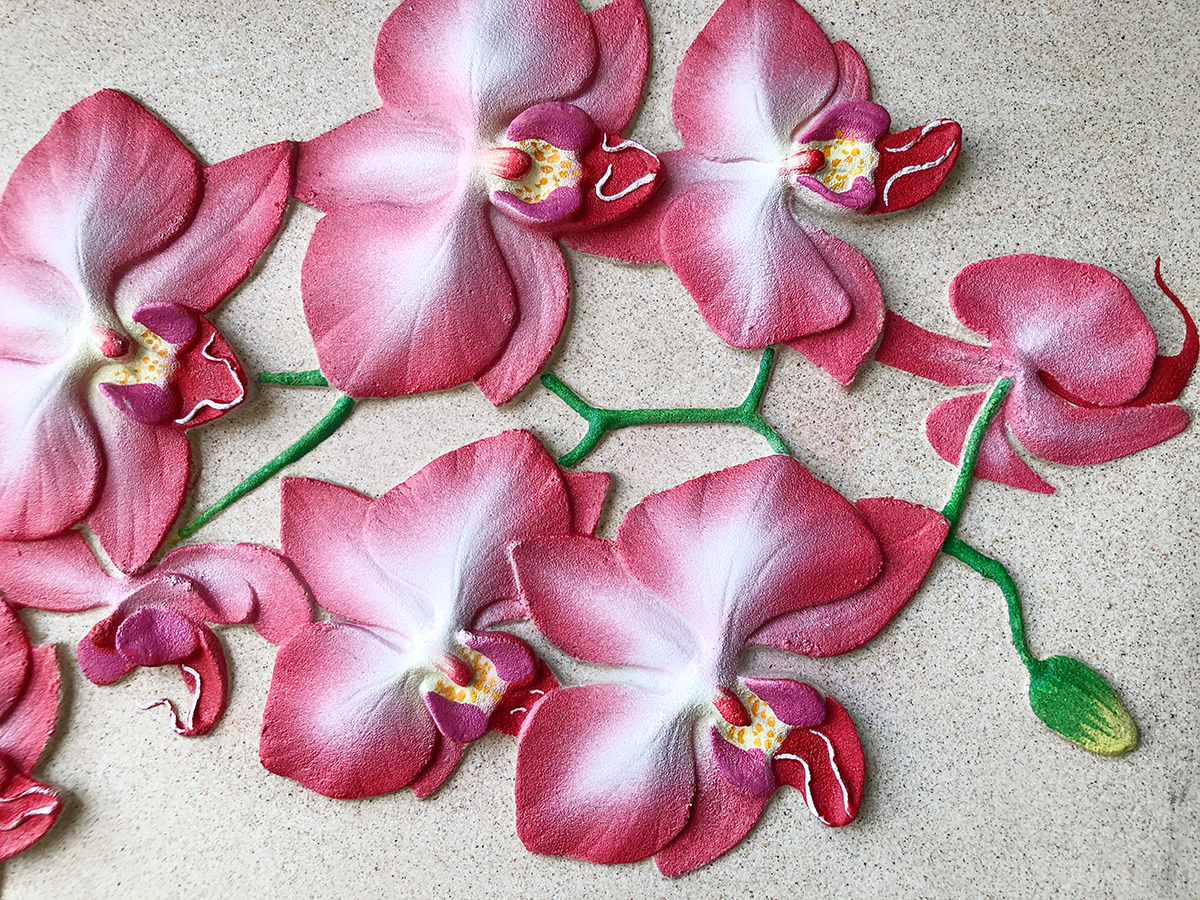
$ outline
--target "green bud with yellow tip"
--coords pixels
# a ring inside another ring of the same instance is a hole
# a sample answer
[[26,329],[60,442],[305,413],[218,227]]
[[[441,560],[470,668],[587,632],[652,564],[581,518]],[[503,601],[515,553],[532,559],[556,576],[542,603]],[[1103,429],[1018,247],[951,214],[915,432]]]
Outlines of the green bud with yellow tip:
[[1092,752],[1112,756],[1128,752],[1138,744],[1138,729],[1115,691],[1096,671],[1078,660],[1064,656],[1054,656],[1041,661],[1035,660],[1030,668],[1031,679],[1029,692],[1031,706],[1036,715],[1050,728],[1069,740]]

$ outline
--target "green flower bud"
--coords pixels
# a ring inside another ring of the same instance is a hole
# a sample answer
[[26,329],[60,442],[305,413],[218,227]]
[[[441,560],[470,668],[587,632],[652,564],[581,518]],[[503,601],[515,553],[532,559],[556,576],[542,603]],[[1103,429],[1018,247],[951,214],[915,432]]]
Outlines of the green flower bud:
[[1104,755],[1119,755],[1132,750],[1138,742],[1138,729],[1117,694],[1097,672],[1080,661],[1070,657],[1055,656],[1039,662],[1032,668],[1029,693],[1032,710],[1049,728],[1086,749]]

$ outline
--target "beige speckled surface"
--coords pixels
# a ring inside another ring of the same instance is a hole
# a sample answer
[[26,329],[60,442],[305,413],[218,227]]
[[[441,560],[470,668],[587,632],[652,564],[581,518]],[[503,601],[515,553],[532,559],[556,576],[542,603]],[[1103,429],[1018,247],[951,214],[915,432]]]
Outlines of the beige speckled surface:
[[[184,741],[138,704],[179,687],[174,673],[142,671],[115,687],[95,688],[77,672],[72,646],[99,615],[24,614],[35,641],[57,643],[66,675],[61,727],[38,772],[66,792],[66,809],[49,837],[3,867],[4,898],[433,897],[946,897],[1185,898],[1200,895],[1200,793],[1195,746],[1200,727],[1200,641],[1197,629],[1200,440],[1195,427],[1170,443],[1116,463],[1079,469],[1034,464],[1060,491],[1049,498],[982,483],[969,503],[962,534],[1009,565],[1025,593],[1034,650],[1077,654],[1110,678],[1143,728],[1142,747],[1117,761],[1091,756],[1044,730],[1027,709],[1024,672],[1007,642],[1000,593],[950,558],[941,558],[915,602],[864,651],[827,661],[797,660],[796,672],[839,698],[856,718],[867,754],[869,782],[859,821],[832,831],[812,820],[799,793],[780,791],[749,838],[723,859],[677,882],[661,878],[651,862],[610,868],[528,855],[513,831],[513,741],[493,735],[474,745],[444,789],[424,803],[407,792],[365,802],[334,802],[265,772],[256,761],[257,730],[275,651],[247,628],[222,632],[234,675],[229,712],[209,737]],[[831,37],[855,44],[898,128],[946,114],[963,123],[967,145],[956,172],[933,202],[883,221],[829,223],[875,263],[889,306],[930,328],[959,334],[944,300],[949,277],[970,261],[1006,253],[1037,252],[1105,265],[1128,283],[1172,353],[1179,344],[1179,321],[1152,281],[1155,255],[1176,292],[1200,310],[1200,176],[1195,161],[1200,15],[1195,2],[1040,3],[810,0],[809,7]],[[310,138],[377,104],[370,68],[375,34],[394,0],[191,2],[0,0],[0,181],[65,108],[100,87],[118,87],[146,103],[211,163],[269,141]],[[757,356],[723,346],[666,267],[630,267],[569,253],[575,285],[573,318],[552,362],[555,371],[595,402],[611,405],[736,403],[752,379]],[[870,363],[847,392],[791,351],[784,351],[764,411],[814,472],[851,497],[887,495],[939,505],[954,476],[921,437],[924,414],[951,390]],[[582,423],[545,391],[531,388],[499,412],[470,386],[439,394],[363,404],[340,433],[292,470],[380,493],[440,453],[507,427],[529,427],[561,454],[583,433]],[[318,214],[297,205],[260,271],[216,316],[250,372],[315,366],[298,296],[300,261]],[[642,429],[607,438],[587,465],[615,473],[606,530],[643,494],[767,452],[756,435],[727,427]],[[333,401],[327,391],[274,388],[256,391],[241,410],[193,436],[204,470],[191,508],[205,505],[311,425]],[[658,150],[679,145],[668,115],[674,66],[713,8],[710,0],[650,0],[654,53],[648,96],[631,134]],[[277,480],[210,524],[201,538],[278,543]],[[1200,390],[1191,386],[1182,401],[1195,412]]]

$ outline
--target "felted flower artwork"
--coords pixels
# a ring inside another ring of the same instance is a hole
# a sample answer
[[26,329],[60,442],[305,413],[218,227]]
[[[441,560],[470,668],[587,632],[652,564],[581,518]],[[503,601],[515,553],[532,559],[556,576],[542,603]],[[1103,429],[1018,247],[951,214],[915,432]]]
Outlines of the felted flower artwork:
[[104,606],[112,609],[109,615],[95,624],[78,645],[77,656],[84,675],[96,685],[112,684],[139,666],[177,665],[192,701],[182,718],[170,702],[162,699],[142,708],[167,705],[177,734],[198,737],[210,730],[223,713],[227,701],[228,675],[224,649],[207,624],[252,624],[272,643],[282,643],[313,618],[308,593],[288,564],[276,552],[257,545],[187,545],[171,551],[154,569],[133,576],[113,576],[106,573],[79,533],[74,531],[39,541],[0,543],[0,593],[15,605],[60,612],[75,612]]
[[657,157],[619,135],[636,109],[648,63],[648,29],[641,0],[618,0],[588,15],[572,0],[408,0],[391,14],[380,31],[374,67],[382,106],[300,146],[295,196],[327,213],[316,226],[302,269],[302,300],[322,372],[331,384],[354,397],[396,396],[441,389],[472,381],[497,405],[509,401],[543,365],[565,325],[569,288],[566,266],[553,236],[629,214],[656,188]]
[[666,261],[692,295],[709,326],[726,342],[738,348],[761,348],[784,341],[847,385],[872,349],[882,328],[884,308],[880,286],[868,262],[852,247],[804,220],[803,207],[881,214],[911,206],[935,192],[955,162],[961,142],[961,128],[947,119],[892,135],[888,111],[870,101],[867,68],[852,46],[842,41],[831,44],[813,18],[793,0],[725,0],[693,42],[678,69],[672,101],[673,120],[683,139],[685,149],[662,154],[664,184],[636,219],[568,239],[578,249],[635,262]]
[[532,851],[608,864],[654,857],[662,873],[674,876],[708,863],[738,843],[751,830],[776,787],[787,783],[801,790],[812,812],[828,825],[845,825],[857,815],[864,779],[862,750],[847,711],[808,684],[752,670],[741,658],[751,644],[823,656],[847,652],[865,644],[915,594],[946,536],[947,521],[931,510],[890,499],[861,501],[858,509],[788,456],[774,455],[695,479],[643,500],[626,515],[615,542],[577,535],[526,540],[512,550],[517,579],[534,623],[551,642],[579,659],[606,666],[605,683],[560,688],[544,698],[526,719],[519,736],[516,783],[517,830]]
[[492,729],[514,734],[529,707],[556,682],[522,639],[489,627],[502,620],[524,617],[509,559],[509,548],[517,541],[549,535],[591,534],[598,520],[609,478],[601,473],[562,473],[532,434],[512,430],[461,448],[438,458],[375,501],[344,487],[307,479],[284,479],[281,536],[283,550],[310,585],[317,601],[334,619],[306,626],[279,649],[264,714],[259,754],[265,767],[332,798],[374,797],[409,785],[422,798],[438,788],[454,769],[466,745]]
[[0,860],[8,859],[35,843],[48,831],[61,809],[61,801],[55,789],[34,779],[32,771],[54,730],[59,702],[60,675],[53,645],[32,647],[19,620],[11,608],[0,599]]
[[185,430],[217,417],[243,399],[245,378],[229,345],[205,316],[244,278],[277,229],[289,194],[292,148],[287,142],[263,147],[206,169],[165,125],[125,94],[104,89],[65,112],[18,165],[0,199],[0,374],[6,387],[0,398],[0,540],[37,540],[86,521],[118,569],[135,572],[153,556],[178,513],[190,478],[190,449]]
[[[949,286],[950,306],[961,323],[992,341],[989,345],[970,344],[927,331],[890,312],[876,359],[885,364],[952,386],[984,384],[1011,377],[1012,387],[984,437],[974,472],[978,477],[1037,492],[1052,493],[1055,489],[1029,468],[1010,447],[1006,431],[1033,455],[1061,464],[1077,465],[1106,462],[1155,445],[1185,430],[1189,413],[1174,403],[1194,370],[1200,345],[1193,318],[1158,276],[1159,283],[1184,317],[1188,335],[1178,356],[1159,356],[1153,330],[1127,287],[1112,273],[1093,265],[1033,255],[1015,255],[971,264],[958,273]],[[931,411],[926,423],[927,438],[941,457],[957,465],[970,424],[984,402],[986,391],[944,400]]]

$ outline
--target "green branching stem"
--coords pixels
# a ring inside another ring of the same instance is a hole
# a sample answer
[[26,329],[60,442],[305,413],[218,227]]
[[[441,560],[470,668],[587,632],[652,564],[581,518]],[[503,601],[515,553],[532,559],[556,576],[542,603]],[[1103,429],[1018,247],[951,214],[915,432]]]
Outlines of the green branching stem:
[[175,532],[177,539],[185,539],[191,536],[218,514],[268,480],[283,469],[302,458],[331,436],[350,415],[355,403],[353,398],[342,394],[327,415],[298,440],[270,461],[247,477],[219,500],[208,507]]
[[288,386],[309,386],[328,387],[329,383],[319,369],[297,372],[260,372],[257,377],[258,383]]
[[965,442],[957,478],[949,499],[942,511],[949,522],[949,529],[942,551],[964,563],[999,586],[1006,600],[1013,644],[1024,665],[1032,673],[1038,661],[1029,648],[1025,634],[1021,601],[1015,583],[1003,565],[962,541],[956,536],[958,527],[982,444],[988,428],[1012,386],[1012,378],[999,380],[992,388],[979,412],[972,423]]
[[588,431],[578,445],[558,459],[561,466],[570,467],[582,461],[595,447],[608,431],[639,425],[713,423],[742,425],[754,431],[765,439],[773,451],[780,454],[793,455],[789,447],[760,414],[759,409],[769,380],[775,353],[774,348],[767,348],[763,354],[755,381],[744,401],[737,406],[726,408],[672,408],[621,410],[601,408],[590,405],[556,376],[548,373],[541,377],[542,385],[552,391],[588,423]]

